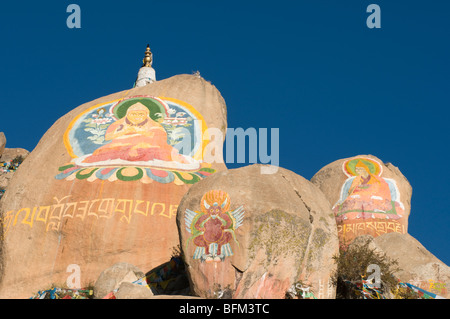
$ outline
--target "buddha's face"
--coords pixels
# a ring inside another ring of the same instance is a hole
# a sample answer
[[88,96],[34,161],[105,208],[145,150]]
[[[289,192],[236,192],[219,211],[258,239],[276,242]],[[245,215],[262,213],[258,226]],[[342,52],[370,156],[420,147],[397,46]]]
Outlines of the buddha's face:
[[370,175],[369,174],[365,168],[360,167],[356,167],[355,170],[356,174],[365,178],[366,178]]
[[140,110],[132,110],[127,113],[127,119],[133,124],[139,124],[143,122],[147,117],[147,112]]

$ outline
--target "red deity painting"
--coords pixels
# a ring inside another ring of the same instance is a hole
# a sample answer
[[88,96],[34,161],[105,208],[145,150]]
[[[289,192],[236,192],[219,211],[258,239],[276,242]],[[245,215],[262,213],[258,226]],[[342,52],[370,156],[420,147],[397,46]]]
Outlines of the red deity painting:
[[186,247],[191,240],[196,247],[193,258],[198,259],[203,262],[218,262],[223,261],[225,257],[233,255],[230,243],[233,239],[238,245],[235,234],[235,231],[242,225],[244,214],[243,205],[232,211],[229,210],[231,203],[230,197],[226,192],[219,190],[211,190],[203,195],[201,202],[201,211],[193,211],[186,208],[185,221],[186,229],[192,236],[187,240]]

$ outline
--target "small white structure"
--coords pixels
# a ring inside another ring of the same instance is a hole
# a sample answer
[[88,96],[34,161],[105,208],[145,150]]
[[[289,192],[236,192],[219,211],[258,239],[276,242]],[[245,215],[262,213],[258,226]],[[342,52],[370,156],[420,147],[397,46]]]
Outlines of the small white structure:
[[143,64],[138,73],[138,75],[135,83],[135,87],[141,87],[156,81],[156,78],[155,71],[152,67],[152,54],[150,50],[150,47],[151,46],[147,45],[145,56],[143,60]]

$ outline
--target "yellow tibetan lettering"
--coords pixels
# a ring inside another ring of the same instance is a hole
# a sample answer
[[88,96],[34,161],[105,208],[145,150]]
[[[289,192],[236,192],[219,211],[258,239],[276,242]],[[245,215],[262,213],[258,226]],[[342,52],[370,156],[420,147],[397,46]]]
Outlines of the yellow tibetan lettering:
[[[162,207],[162,209],[159,213],[159,215],[163,215],[164,216],[163,214],[165,210],[165,204],[163,203],[153,203],[151,211],[151,215],[154,215],[157,207],[160,206]],[[167,215],[166,217],[168,217]]]
[[87,215],[90,216],[94,216],[98,218],[98,217],[97,213],[93,212],[92,209],[92,208],[94,205],[96,203],[101,200],[97,199],[96,199],[91,201],[89,206]]
[[171,204],[169,210],[170,219],[172,216],[176,217],[177,213],[178,205],[175,205]]
[[98,208],[98,217],[101,218],[109,218],[112,216],[113,212],[114,205],[115,203],[115,199],[113,198],[104,198],[106,199],[101,199],[101,201]]
[[[147,216],[148,214],[150,203],[149,201],[137,200],[135,202],[134,213],[137,214],[143,214],[141,215]],[[138,206],[142,204],[142,203],[146,202],[147,203],[145,211],[141,210],[138,209]]]
[[79,217],[83,221],[87,213],[90,201],[80,201],[78,205],[82,207],[78,207],[77,212],[81,212],[80,214],[76,214],[75,218],[76,217]]
[[[77,202],[70,202],[72,203],[67,203],[67,204],[64,210],[62,217],[65,218],[65,217],[72,218],[74,217],[74,214],[77,206]],[[69,212],[70,208],[72,210]]]
[[[43,224],[46,224],[48,219],[48,217],[50,210],[51,206],[40,206],[38,212],[37,211],[36,221],[40,221],[45,223]],[[43,216],[42,213],[45,212],[45,213]]]
[[124,215],[120,217],[120,221],[121,221],[125,220],[128,224],[130,222],[131,216],[132,211],[131,210],[133,206],[133,200],[122,199],[118,199],[114,210],[113,214],[117,213],[121,213]]

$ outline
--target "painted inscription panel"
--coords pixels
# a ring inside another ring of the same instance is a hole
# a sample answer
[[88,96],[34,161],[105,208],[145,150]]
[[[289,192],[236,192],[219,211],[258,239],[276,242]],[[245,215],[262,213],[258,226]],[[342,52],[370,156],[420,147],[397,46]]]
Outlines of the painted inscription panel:
[[3,238],[7,236],[11,229],[18,225],[27,225],[31,230],[35,224],[43,224],[46,231],[60,231],[63,223],[66,219],[76,219],[84,221],[91,217],[97,220],[105,220],[113,218],[117,218],[118,222],[129,224],[132,220],[138,216],[146,217],[157,216],[167,219],[171,219],[176,217],[178,205],[156,201],[121,198],[101,198],[89,200],[72,200],[70,195],[60,198],[54,197],[54,202],[47,205],[43,205],[31,207],[25,207],[16,211],[9,211],[5,213],[2,219],[3,229]]

